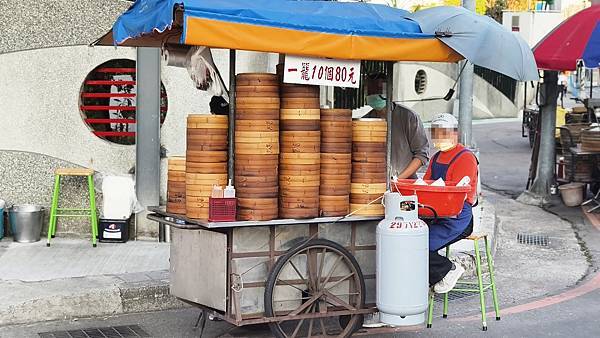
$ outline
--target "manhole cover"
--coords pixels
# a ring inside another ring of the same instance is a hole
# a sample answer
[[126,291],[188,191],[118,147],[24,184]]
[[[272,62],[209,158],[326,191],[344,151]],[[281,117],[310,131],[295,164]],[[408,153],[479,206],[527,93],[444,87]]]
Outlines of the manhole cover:
[[518,233],[517,235],[517,239],[518,243],[522,244],[540,246],[548,246],[549,244],[549,237],[545,235],[531,234],[522,233]]
[[74,330],[46,332],[38,333],[40,338],[118,338],[141,337],[150,337],[150,335],[143,330],[139,325],[128,325],[124,326],[105,327],[93,328],[89,328]]

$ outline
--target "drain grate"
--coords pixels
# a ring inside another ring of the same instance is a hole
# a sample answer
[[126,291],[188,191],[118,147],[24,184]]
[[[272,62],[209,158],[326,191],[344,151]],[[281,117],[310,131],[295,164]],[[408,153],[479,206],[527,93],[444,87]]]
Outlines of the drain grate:
[[40,338],[121,338],[144,337],[150,337],[150,335],[143,330],[139,325],[128,325],[124,326],[105,327],[95,328],[87,328],[75,330],[46,332],[38,333]]
[[548,246],[549,244],[549,237],[545,235],[533,234],[522,233],[518,233],[517,235],[517,239],[518,243],[522,244],[538,246]]

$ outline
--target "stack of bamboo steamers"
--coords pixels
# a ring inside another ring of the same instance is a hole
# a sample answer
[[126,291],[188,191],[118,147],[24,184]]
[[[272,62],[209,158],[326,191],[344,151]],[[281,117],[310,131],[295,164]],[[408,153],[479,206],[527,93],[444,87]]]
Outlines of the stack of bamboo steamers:
[[186,214],[189,218],[208,219],[209,213],[209,199],[214,185],[225,186],[227,182],[227,160],[228,138],[228,116],[223,116],[200,114],[190,114],[187,118],[187,146],[185,166]]
[[186,214],[186,176],[185,167],[186,161],[185,157],[170,157],[168,160],[167,200],[166,211],[170,213],[181,214]]
[[280,174],[279,179],[280,189],[279,218],[307,218],[318,217],[319,213],[320,159],[320,110],[319,87],[302,85],[282,84],[281,89],[281,108],[280,113],[281,133]]
[[383,119],[379,119],[366,118],[352,121],[352,174],[350,202],[351,211],[356,215],[371,216],[378,216],[384,214],[384,208],[380,200],[376,200],[386,191],[386,181],[387,171],[386,158],[387,122]]
[[279,82],[276,74],[255,73],[237,74],[236,81],[236,112],[235,135],[235,184],[238,201],[238,220],[269,220],[278,218],[278,197],[279,193],[278,180],[279,145],[279,110],[280,106],[279,89]]
[[351,110],[345,109],[321,109],[321,169],[320,194],[319,199],[320,211],[320,215],[325,217],[330,216],[343,216],[349,214],[350,183],[352,168],[351,160],[352,142],[352,114]]

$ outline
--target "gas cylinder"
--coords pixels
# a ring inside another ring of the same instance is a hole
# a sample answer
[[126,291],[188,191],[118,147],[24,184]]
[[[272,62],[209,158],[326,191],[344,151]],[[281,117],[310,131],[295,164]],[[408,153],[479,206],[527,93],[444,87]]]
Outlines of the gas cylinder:
[[428,276],[429,245],[427,224],[418,218],[418,205],[417,196],[403,196],[395,192],[386,192],[384,196],[385,218],[377,225],[376,236],[376,301],[380,314],[381,322],[392,325],[416,325],[424,322],[425,316],[424,314],[428,306],[428,293],[429,287]]

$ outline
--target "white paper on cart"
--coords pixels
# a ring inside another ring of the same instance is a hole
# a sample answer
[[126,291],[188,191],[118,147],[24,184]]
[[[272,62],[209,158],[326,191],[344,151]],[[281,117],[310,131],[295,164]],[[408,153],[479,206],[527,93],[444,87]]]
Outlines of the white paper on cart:
[[135,191],[135,185],[133,177],[129,176],[105,176],[102,182],[103,204],[102,217],[108,219],[126,219],[130,217],[132,213],[141,211],[144,209],[138,203]]
[[465,176],[455,185],[458,186],[468,186],[470,183],[470,177],[466,176]]
[[430,186],[446,186],[446,185],[443,179],[441,178],[438,179],[432,183],[431,184]]
[[417,185],[422,185],[426,186],[428,184],[421,178],[419,178],[412,184]]

